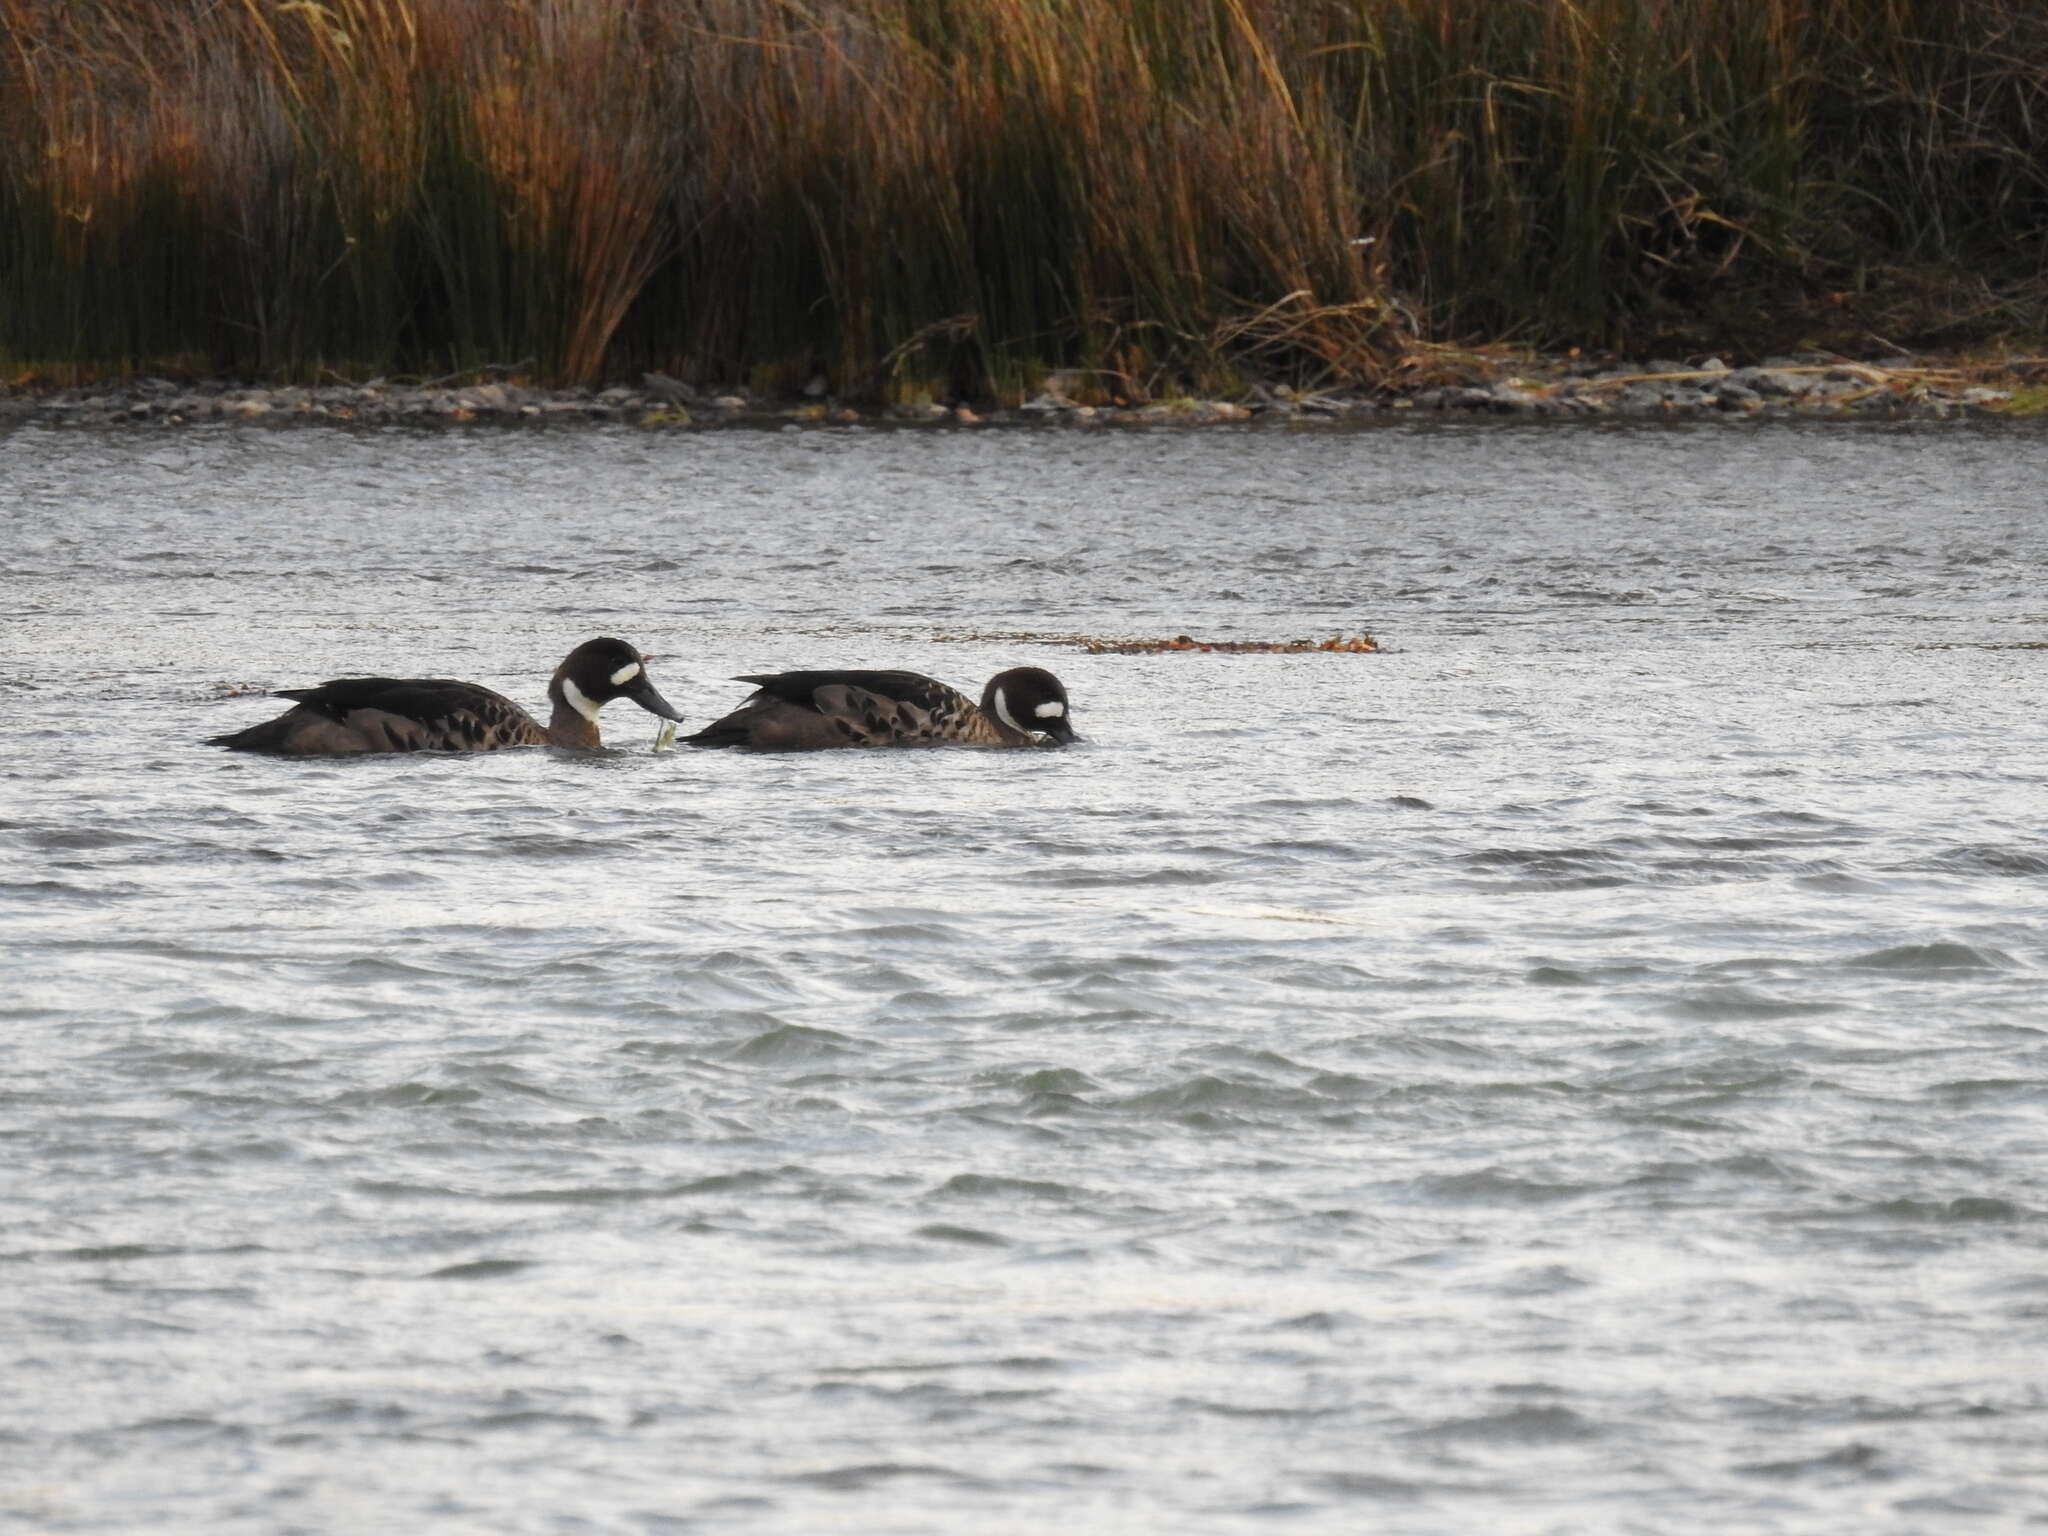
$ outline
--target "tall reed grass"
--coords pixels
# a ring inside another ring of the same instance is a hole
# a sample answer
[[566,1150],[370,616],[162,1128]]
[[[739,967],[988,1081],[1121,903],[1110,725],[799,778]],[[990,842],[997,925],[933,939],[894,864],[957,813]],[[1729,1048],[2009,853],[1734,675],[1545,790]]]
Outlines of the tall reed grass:
[[501,368],[585,382],[657,368],[686,378],[792,388],[821,372],[845,394],[1021,393],[1054,367],[1122,398],[1271,377],[1306,382],[1383,377],[1419,333],[1624,346],[1672,333],[1812,328],[1834,312],[1960,335],[2036,328],[2048,259],[2048,9],[2026,0],[415,0],[0,0],[0,356],[49,369],[183,368],[255,377]]

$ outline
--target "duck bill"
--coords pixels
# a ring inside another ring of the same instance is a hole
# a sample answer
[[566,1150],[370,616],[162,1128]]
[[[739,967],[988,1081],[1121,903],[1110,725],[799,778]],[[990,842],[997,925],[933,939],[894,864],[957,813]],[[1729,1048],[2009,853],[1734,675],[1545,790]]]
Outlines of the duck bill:
[[1042,734],[1055,744],[1062,745],[1071,744],[1080,740],[1066,717],[1058,717],[1045,722],[1041,728]]
[[623,695],[647,711],[660,717],[680,723],[685,717],[666,701],[647,678],[644,667],[638,678],[625,690]]

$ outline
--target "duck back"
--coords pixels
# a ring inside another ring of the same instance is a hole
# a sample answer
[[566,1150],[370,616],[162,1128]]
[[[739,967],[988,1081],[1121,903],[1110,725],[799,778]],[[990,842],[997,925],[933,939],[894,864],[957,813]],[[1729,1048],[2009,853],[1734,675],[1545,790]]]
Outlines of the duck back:
[[962,693],[928,676],[904,671],[856,670],[809,670],[741,676],[737,680],[754,684],[758,691],[736,710],[684,740],[697,747],[743,747],[764,751],[795,751],[834,748],[952,743],[990,745],[1007,744],[1007,735]]
[[480,685],[446,679],[370,678],[333,679],[313,688],[278,691],[276,696],[295,701],[295,709],[236,733],[209,738],[209,743],[239,750],[290,755],[342,755],[423,751],[473,751],[547,743],[547,733],[518,704]]

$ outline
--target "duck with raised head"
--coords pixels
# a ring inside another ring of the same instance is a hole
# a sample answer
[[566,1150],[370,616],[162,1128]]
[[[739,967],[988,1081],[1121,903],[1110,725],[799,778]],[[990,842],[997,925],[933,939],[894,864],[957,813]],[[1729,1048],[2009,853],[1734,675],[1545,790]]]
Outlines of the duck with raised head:
[[765,751],[950,744],[1014,747],[1075,742],[1067,693],[1057,677],[1040,667],[1021,667],[1002,672],[987,682],[979,705],[945,684],[920,674],[902,671],[800,671],[740,676],[734,680],[754,684],[757,691],[736,710],[682,741],[695,747],[739,747]]
[[682,717],[656,690],[647,676],[645,655],[623,640],[599,637],[576,647],[556,670],[547,688],[552,711],[545,727],[513,701],[482,685],[449,679],[362,677],[331,680],[316,687],[281,691],[275,696],[295,701],[295,706],[280,716],[236,732],[208,738],[208,744],[271,754],[321,756],[428,751],[489,751],[507,747],[547,745],[592,750],[601,745],[597,716],[605,704],[623,697],[665,720],[680,721]]

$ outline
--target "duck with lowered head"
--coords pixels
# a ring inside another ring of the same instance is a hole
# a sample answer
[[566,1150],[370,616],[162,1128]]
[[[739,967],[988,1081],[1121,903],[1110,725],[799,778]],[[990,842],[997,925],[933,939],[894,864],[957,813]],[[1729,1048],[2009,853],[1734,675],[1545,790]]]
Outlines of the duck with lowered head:
[[428,751],[489,751],[507,747],[547,745],[590,750],[600,746],[599,710],[614,699],[626,698],[658,717],[677,722],[683,718],[656,690],[647,676],[645,656],[624,640],[599,637],[576,647],[554,672],[547,689],[552,711],[545,726],[512,700],[482,685],[450,679],[366,677],[334,679],[315,687],[280,691],[276,696],[296,701],[294,707],[280,716],[236,732],[207,739],[208,743],[238,750],[297,756],[321,756]]
[[1015,747],[1070,743],[1078,739],[1071,725],[1069,700],[1061,681],[1041,667],[1020,667],[1001,672],[987,683],[979,705],[936,679],[905,671],[799,671],[741,676],[735,680],[754,684],[757,691],[736,710],[683,740],[695,747],[738,747],[764,751],[951,744]]

